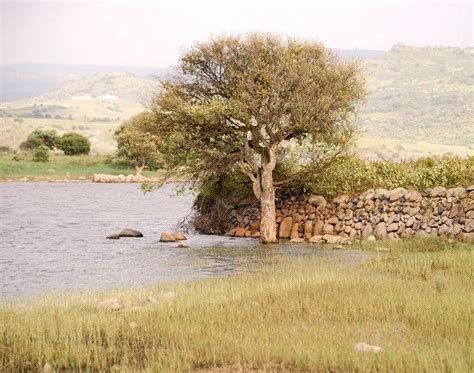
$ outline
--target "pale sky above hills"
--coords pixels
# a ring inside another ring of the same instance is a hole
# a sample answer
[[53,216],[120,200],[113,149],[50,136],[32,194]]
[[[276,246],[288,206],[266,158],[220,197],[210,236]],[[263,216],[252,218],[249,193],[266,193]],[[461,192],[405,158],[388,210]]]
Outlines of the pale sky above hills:
[[107,1],[103,2],[87,1],[78,2],[66,1],[45,2],[39,1],[1,1],[1,63],[54,63],[108,65],[136,65],[165,67],[176,63],[180,52],[197,40],[204,40],[212,34],[266,31],[319,40],[331,48],[387,50],[397,42],[413,45],[445,45],[465,47],[473,45],[473,2],[381,1],[376,2],[338,1],[329,2],[296,0],[268,1],[264,0],[150,1]]

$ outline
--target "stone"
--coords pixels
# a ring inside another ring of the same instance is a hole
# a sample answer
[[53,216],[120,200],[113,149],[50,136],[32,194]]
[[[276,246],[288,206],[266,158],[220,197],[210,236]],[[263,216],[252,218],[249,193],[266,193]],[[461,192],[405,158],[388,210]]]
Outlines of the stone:
[[333,199],[333,203],[336,204],[342,204],[347,202],[349,198],[347,195],[341,195],[339,196],[338,196]]
[[399,235],[395,232],[390,232],[389,234],[388,232],[387,238],[391,240],[400,240],[400,239]]
[[467,187],[466,190],[468,192],[474,191],[474,185],[471,185]]
[[307,220],[304,224],[304,239],[308,239],[307,240],[313,236],[313,221],[311,220]]
[[181,232],[173,232],[172,234],[173,238],[177,241],[187,240],[187,237]]
[[463,233],[461,236],[461,241],[465,243],[473,243],[474,245],[474,233]]
[[422,194],[417,191],[410,191],[405,195],[405,199],[410,202],[421,202],[422,198]]
[[299,225],[298,223],[294,223],[292,227],[290,235],[290,239],[299,238]]
[[328,223],[334,225],[338,223],[339,223],[339,219],[336,217],[332,217],[328,219],[327,222]]
[[110,299],[106,299],[98,303],[98,307],[104,310],[113,311],[117,311],[123,308],[123,306],[120,300],[116,298],[108,298]]
[[368,238],[369,237],[373,235],[373,229],[371,224],[369,223],[370,224],[366,224],[363,229],[361,235],[361,239],[363,240],[367,240]]
[[461,187],[454,187],[456,188],[451,188],[446,191],[446,197],[449,198],[455,198],[462,199],[466,197],[468,193],[467,190]]
[[390,202],[398,201],[399,199],[405,195],[406,191],[406,189],[402,188],[397,188],[395,189],[390,191],[389,194],[389,198],[388,198]]
[[325,223],[322,230],[323,235],[328,234],[334,234],[334,226],[328,223]]
[[327,234],[326,234],[322,237],[325,242],[329,244],[335,244],[340,243],[343,239],[343,237]]
[[253,233],[252,233],[251,237],[254,238],[260,238],[260,233],[261,232],[257,231]]
[[293,225],[293,218],[291,217],[285,217],[280,224],[279,231],[279,238],[285,239],[286,238],[290,238],[291,232]]
[[368,344],[363,342],[360,342],[355,345],[354,349],[359,352],[372,353],[378,353],[382,351],[382,348],[378,346]]
[[374,237],[375,235],[376,239],[381,240],[385,239],[387,236],[387,232],[386,228],[385,223],[381,222],[377,224],[374,230]]
[[233,228],[224,234],[226,235],[224,236],[227,236],[234,237],[237,230],[237,228]]
[[322,196],[313,195],[308,198],[308,202],[309,204],[317,207],[322,206],[326,206],[327,204],[327,203],[326,199]]
[[160,242],[175,242],[176,240],[171,233],[166,232],[162,232],[160,238]]
[[321,243],[325,242],[323,240],[323,236],[321,235],[316,235],[312,237],[309,240],[310,243]]
[[392,223],[387,226],[387,231],[388,233],[393,232],[397,232],[399,228],[399,225],[396,223]]
[[446,195],[446,188],[442,187],[436,187],[432,189],[430,195],[435,198],[438,197],[445,197]]
[[189,245],[185,243],[181,243],[179,244],[178,244],[177,248],[188,248],[189,246]]
[[118,235],[121,237],[143,237],[143,234],[140,232],[136,230],[127,228],[127,229],[122,230]]
[[292,243],[303,243],[306,241],[302,238],[298,238],[300,237],[296,238],[293,238],[289,241]]
[[324,222],[320,220],[315,223],[313,230],[313,235],[322,235],[324,224]]
[[369,236],[367,239],[367,241],[371,242],[376,241],[376,240],[375,236],[371,235],[373,236]]
[[239,238],[245,237],[246,231],[247,231],[246,229],[242,227],[237,227],[239,228],[236,228],[234,235],[234,237],[241,237]]
[[106,236],[106,239],[113,239],[115,240],[120,239],[120,235],[118,234],[113,234]]
[[412,216],[406,221],[406,227],[412,227],[416,221],[416,218]]
[[388,190],[381,188],[379,188],[374,191],[374,198],[376,199],[385,200],[389,198],[390,194]]

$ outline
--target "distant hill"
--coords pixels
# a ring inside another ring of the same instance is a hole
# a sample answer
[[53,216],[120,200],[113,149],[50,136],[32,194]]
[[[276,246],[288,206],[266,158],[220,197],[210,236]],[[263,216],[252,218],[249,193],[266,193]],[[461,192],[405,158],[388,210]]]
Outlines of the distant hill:
[[161,78],[167,75],[171,68],[160,68],[129,66],[103,66],[81,65],[43,64],[10,64],[0,66],[0,101],[10,101],[33,97],[40,95],[45,92],[59,87],[69,82],[93,75],[97,74],[112,73],[130,73],[140,77],[153,78]]
[[474,49],[431,47],[421,48],[400,45],[396,45],[392,50],[376,58],[364,61],[364,71],[367,78],[369,91],[367,102],[361,110],[359,123],[364,135],[376,139],[398,143],[398,152],[403,153],[403,147],[405,143],[422,142],[445,145],[463,146],[474,152]]
[[[474,94],[473,49],[447,48],[420,48],[398,45],[388,52],[336,50],[342,59],[358,59],[367,79],[369,93],[366,104],[361,108],[358,120],[361,136],[357,151],[365,157],[395,159],[433,154],[450,153],[464,155],[474,155]],[[135,67],[107,67],[51,65],[8,65],[9,74],[19,73],[23,82],[45,82],[46,76],[57,82],[63,78],[63,84],[33,97],[0,103],[0,144],[15,147],[35,128],[56,128],[60,133],[70,130],[82,132],[90,138],[95,152],[104,153],[112,152],[115,147],[113,133],[122,121],[143,110],[151,95],[160,87],[158,78],[166,76],[172,70]]]

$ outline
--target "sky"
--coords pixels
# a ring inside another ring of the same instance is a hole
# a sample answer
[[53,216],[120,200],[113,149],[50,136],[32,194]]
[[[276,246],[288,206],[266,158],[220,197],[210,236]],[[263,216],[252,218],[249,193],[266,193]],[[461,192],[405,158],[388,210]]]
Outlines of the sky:
[[177,63],[180,54],[195,42],[205,40],[213,35],[251,32],[258,31],[276,33],[321,41],[330,48],[388,50],[396,43],[420,46],[431,46],[436,45],[466,47],[473,45],[473,3],[453,1],[438,2],[420,1],[378,1],[366,2],[354,1],[264,0],[150,1],[55,1],[51,2],[35,1],[13,1],[1,0],[0,64],[21,63],[46,63],[167,67]]

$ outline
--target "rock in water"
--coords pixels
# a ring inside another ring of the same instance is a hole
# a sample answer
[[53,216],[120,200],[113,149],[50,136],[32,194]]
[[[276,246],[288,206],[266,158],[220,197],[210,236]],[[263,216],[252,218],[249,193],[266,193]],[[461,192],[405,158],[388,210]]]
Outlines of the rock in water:
[[136,230],[130,229],[123,229],[118,235],[121,237],[143,237],[143,234],[140,232]]
[[187,240],[187,237],[181,232],[173,232],[172,235],[173,237],[176,241]]
[[374,353],[378,353],[382,351],[382,348],[378,346],[372,345],[366,343],[360,342],[355,345],[355,350],[361,352]]
[[106,239],[120,239],[120,235],[118,234],[113,234],[106,236]]
[[98,307],[105,310],[116,311],[117,311],[123,308],[122,304],[120,300],[116,298],[109,298],[98,303]]
[[162,232],[160,238],[160,242],[175,242],[176,240],[173,235],[173,234],[166,232]]

